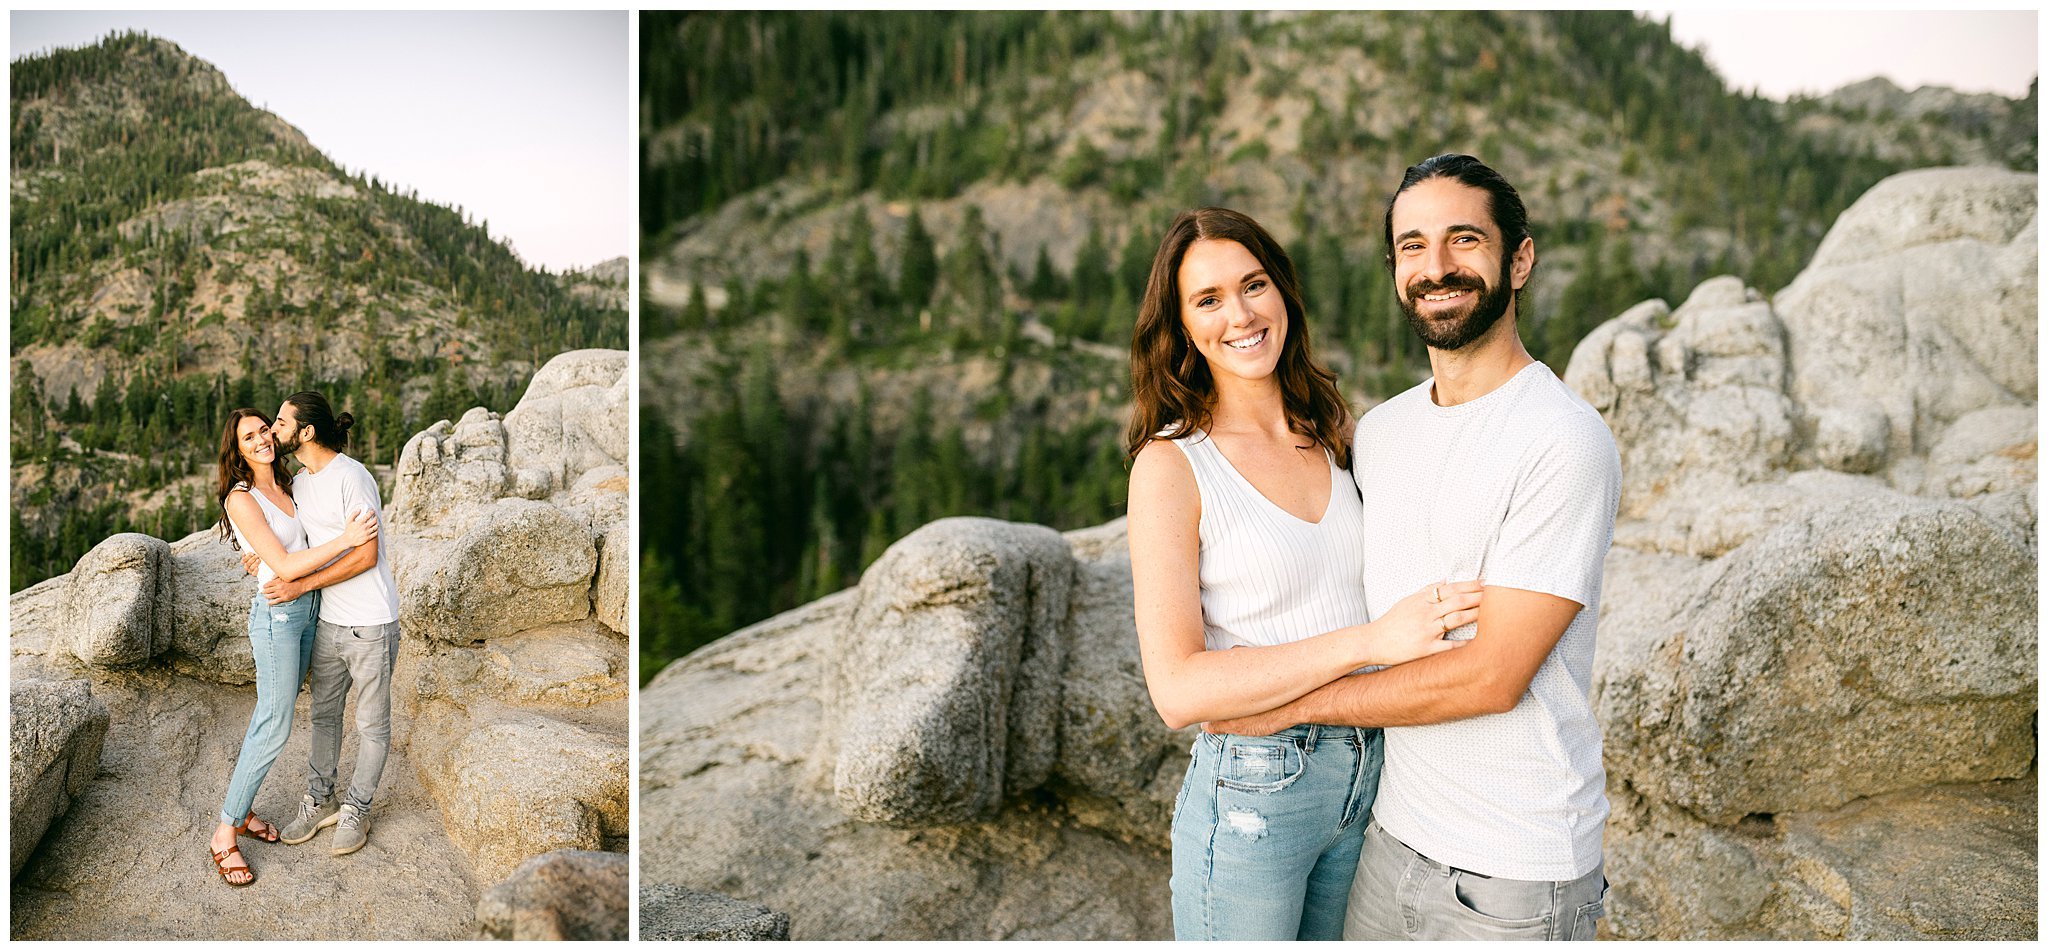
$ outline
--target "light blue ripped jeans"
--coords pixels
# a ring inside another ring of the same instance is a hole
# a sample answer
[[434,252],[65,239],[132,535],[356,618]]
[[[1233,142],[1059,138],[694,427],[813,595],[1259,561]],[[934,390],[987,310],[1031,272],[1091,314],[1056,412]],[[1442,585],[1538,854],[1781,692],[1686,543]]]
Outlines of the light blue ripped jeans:
[[1172,907],[1177,940],[1335,940],[1342,937],[1346,905],[1383,762],[1381,730],[1298,724],[1268,737],[1204,733],[1193,746],[1193,758],[1176,803],[1172,831]]
[[247,632],[256,669],[257,700],[219,817],[221,822],[239,826],[251,810],[257,791],[290,735],[296,696],[306,673],[319,612],[320,592],[312,591],[284,604],[270,605],[260,591],[253,600]]

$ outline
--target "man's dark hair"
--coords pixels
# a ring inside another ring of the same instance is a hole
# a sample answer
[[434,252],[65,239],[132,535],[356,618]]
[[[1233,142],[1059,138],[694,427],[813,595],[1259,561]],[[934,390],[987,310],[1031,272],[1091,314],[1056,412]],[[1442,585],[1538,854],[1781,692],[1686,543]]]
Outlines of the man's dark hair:
[[1529,235],[1526,210],[1516,190],[1500,174],[1469,154],[1442,154],[1427,159],[1408,168],[1400,185],[1388,200],[1384,220],[1385,260],[1391,272],[1394,266],[1391,218],[1394,204],[1401,194],[1413,186],[1433,178],[1449,178],[1461,184],[1485,191],[1489,197],[1490,212],[1502,235],[1504,258],[1510,258]]
[[323,394],[312,391],[302,391],[287,397],[286,402],[294,407],[294,417],[299,426],[312,428],[313,441],[326,448],[339,452],[344,450],[348,442],[348,430],[355,424],[352,415],[345,412],[336,416]]

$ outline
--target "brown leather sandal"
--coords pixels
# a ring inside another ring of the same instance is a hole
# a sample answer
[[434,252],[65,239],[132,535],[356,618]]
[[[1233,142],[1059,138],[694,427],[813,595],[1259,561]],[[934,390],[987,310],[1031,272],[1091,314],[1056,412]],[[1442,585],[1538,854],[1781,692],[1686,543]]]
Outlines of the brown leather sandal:
[[[275,843],[279,841],[280,833],[275,825],[256,816],[252,810],[241,824],[233,827],[236,836],[248,836],[267,843]],[[267,834],[249,831],[248,825],[251,820],[264,822],[264,830]]]
[[[256,879],[253,867],[249,866],[244,855],[244,865],[233,868],[224,866],[223,861],[231,855],[240,854],[238,845],[218,852],[211,852],[211,856],[217,872],[225,883],[232,887],[245,887],[253,883]],[[241,872],[247,875],[247,880],[238,882],[229,877],[233,872]]]

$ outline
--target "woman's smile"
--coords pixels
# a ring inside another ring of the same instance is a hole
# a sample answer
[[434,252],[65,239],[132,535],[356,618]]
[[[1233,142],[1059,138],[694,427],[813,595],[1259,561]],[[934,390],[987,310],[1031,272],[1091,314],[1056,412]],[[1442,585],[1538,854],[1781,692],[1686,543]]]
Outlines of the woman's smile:
[[1248,352],[1261,346],[1269,336],[1266,328],[1261,328],[1253,333],[1238,338],[1224,340],[1225,345],[1235,350]]

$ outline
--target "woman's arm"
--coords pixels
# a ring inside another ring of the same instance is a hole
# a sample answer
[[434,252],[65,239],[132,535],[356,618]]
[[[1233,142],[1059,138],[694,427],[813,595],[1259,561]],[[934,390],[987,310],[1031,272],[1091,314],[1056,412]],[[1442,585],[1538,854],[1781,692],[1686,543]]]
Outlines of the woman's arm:
[[1156,440],[1140,451],[1131,471],[1127,528],[1132,566],[1135,614],[1145,677],[1155,708],[1169,728],[1263,712],[1287,703],[1362,666],[1396,663],[1459,646],[1462,642],[1440,640],[1444,623],[1453,628],[1476,618],[1477,584],[1442,585],[1442,604],[1411,596],[1377,622],[1326,632],[1288,644],[1212,651],[1205,648],[1199,589],[1199,540],[1200,496],[1192,468],[1178,447]]
[[287,552],[282,543],[271,530],[258,502],[246,491],[230,492],[225,504],[230,518],[259,558],[279,578],[290,581],[312,572],[349,550],[375,538],[378,527],[374,518],[366,513],[352,519],[342,535],[322,545],[295,552]]

